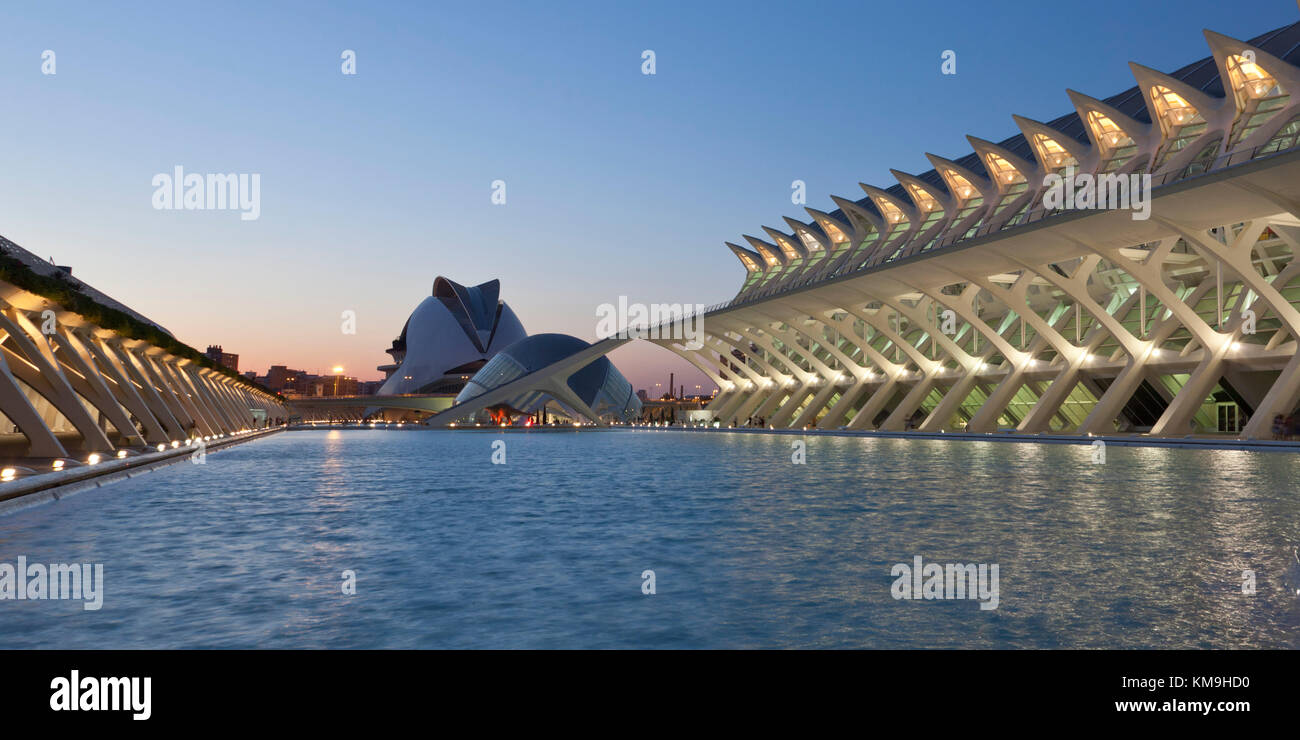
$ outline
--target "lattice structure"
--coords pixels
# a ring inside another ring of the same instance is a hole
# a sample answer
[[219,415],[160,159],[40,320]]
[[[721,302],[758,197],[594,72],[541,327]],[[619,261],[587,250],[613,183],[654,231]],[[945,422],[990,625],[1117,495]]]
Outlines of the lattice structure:
[[[807,210],[812,220],[785,219],[789,231],[765,228],[768,239],[745,237],[749,247],[728,243],[747,271],[737,298],[707,310],[703,349],[658,340],[707,374],[721,390],[709,407],[724,424],[759,418],[776,427],[1049,432],[1096,434],[1139,431],[1167,437],[1199,433],[1266,438],[1276,416],[1292,414],[1300,402],[1300,265],[1293,259],[1300,242],[1300,33],[1300,22],[1245,42],[1206,31],[1212,55],[1169,75],[1132,64],[1138,86],[1103,101],[1070,90],[1075,112],[1045,124],[1016,117],[1021,134],[997,144],[970,137],[974,153],[955,161],[927,154],[935,169],[915,177],[898,171],[892,188],[863,187],[865,199],[834,198],[836,211]],[[1043,200],[1054,177],[1065,173],[1107,183],[1106,176],[1150,175],[1150,210],[1057,208]]]
[[196,437],[221,437],[255,427],[262,419],[289,416],[276,397],[141,340],[127,339],[64,310],[49,314],[50,304],[39,296],[0,282],[0,414],[0,433],[20,433],[27,439],[26,457],[64,458],[74,452],[94,453],[180,442]]

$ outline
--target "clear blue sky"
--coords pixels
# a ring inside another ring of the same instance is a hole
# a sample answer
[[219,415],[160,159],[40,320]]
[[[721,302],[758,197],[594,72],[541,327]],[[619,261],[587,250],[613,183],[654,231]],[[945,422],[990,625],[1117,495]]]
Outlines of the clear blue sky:
[[[923,172],[926,150],[953,158],[967,153],[966,133],[994,140],[1014,134],[1013,112],[1043,121],[1070,111],[1066,86],[1103,98],[1131,85],[1130,60],[1168,71],[1207,54],[1202,27],[1245,39],[1300,18],[1295,1],[961,2],[642,2],[464,3],[328,2],[9,3],[0,10],[0,234],[73,268],[77,275],[156,320],[197,348],[213,342],[242,355],[241,368],[262,371],[271,363],[374,377],[384,349],[438,274],[469,284],[500,277],[504,295],[531,333],[557,331],[594,339],[596,305],[627,295],[632,301],[713,303],[733,296],[744,273],[722,242],[805,213],[790,202],[790,181],[805,180],[810,207],[832,210],[828,194],[860,198],[859,181],[889,186],[889,168]],[[153,210],[151,178],[180,164],[190,172],[261,173],[261,219],[242,222],[235,212]],[[620,349],[612,358],[639,388],[688,367],[654,347]],[[940,75],[940,53],[957,52],[958,75]],[[357,335],[338,331],[343,310],[357,311]],[[342,50],[356,50],[357,75],[340,73]],[[491,205],[491,182],[506,181],[508,204]],[[657,75],[641,75],[641,52],[656,51]],[[56,51],[57,75],[41,75],[41,53]]]

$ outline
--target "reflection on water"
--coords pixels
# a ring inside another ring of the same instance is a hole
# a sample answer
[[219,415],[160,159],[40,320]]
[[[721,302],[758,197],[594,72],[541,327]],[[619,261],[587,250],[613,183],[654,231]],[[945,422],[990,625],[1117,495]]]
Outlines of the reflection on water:
[[[1108,447],[1105,465],[1093,464],[1091,447],[845,437],[808,437],[806,466],[791,464],[792,436],[628,431],[512,434],[334,429],[286,433],[209,455],[206,466],[180,465],[0,519],[0,562],[103,562],[106,594],[103,610],[89,613],[73,602],[0,600],[0,632],[11,647],[1294,647],[1300,622],[1297,457],[1280,453]],[[973,601],[894,601],[890,567],[919,555],[931,562],[1000,564],[1000,607],[982,612]],[[490,464],[495,439],[507,440],[507,465]],[[642,595],[640,573],[655,570],[657,594]],[[357,595],[341,593],[344,570],[356,572]],[[1257,594],[1241,593],[1245,570],[1255,571]]]

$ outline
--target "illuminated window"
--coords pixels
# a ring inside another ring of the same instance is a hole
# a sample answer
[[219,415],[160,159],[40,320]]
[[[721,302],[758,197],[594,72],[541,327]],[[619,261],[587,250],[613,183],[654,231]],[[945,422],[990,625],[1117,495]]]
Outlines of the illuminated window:
[[[886,239],[881,243],[880,247],[868,261],[864,262],[863,266],[870,263],[878,264],[887,261],[891,261],[900,255],[910,232],[910,221],[904,212],[888,199],[877,197],[873,199],[890,228],[886,233]],[[932,212],[921,211],[926,217],[922,223],[927,225],[942,217],[943,211],[935,200],[929,196],[934,205]]]
[[1233,54],[1227,58],[1226,65],[1238,113],[1232,127],[1229,142],[1230,147],[1254,134],[1256,130],[1289,104],[1289,95],[1279,87],[1277,80],[1252,60],[1240,55]]
[[990,152],[985,155],[986,166],[996,182],[1002,187],[1017,183],[1025,183],[1025,178],[1009,161],[995,153]]
[[1154,168],[1159,168],[1174,154],[1180,151],[1205,131],[1206,123],[1202,115],[1181,96],[1164,86],[1156,85],[1151,88],[1150,95],[1155,113],[1155,118],[1159,121],[1164,139],[1156,157]]
[[1284,94],[1278,85],[1277,80],[1269,74],[1254,61],[1243,56],[1234,54],[1229,56],[1226,63],[1234,93],[1251,98],[1259,99],[1278,96]]
[[909,183],[904,185],[922,213],[928,214],[937,210],[941,210],[940,204],[928,191],[914,184]]
[[963,209],[969,205],[969,201],[976,200],[982,203],[983,199],[978,189],[973,186],[970,181],[954,170],[949,169],[942,172],[945,178],[960,205]]
[[994,153],[990,152],[985,154],[986,167],[999,185],[1002,194],[993,212],[994,217],[999,214],[1021,196],[1028,188],[1027,180],[1008,160]]
[[780,265],[781,261],[777,253],[761,244],[754,245],[768,267],[774,267]]
[[[945,214],[945,210],[936,198],[926,190],[918,185],[909,183],[904,185],[923,215],[923,219],[918,230],[918,236],[928,233],[932,227],[942,220]],[[935,234],[918,252],[926,251],[934,245],[940,234]]]
[[1181,96],[1164,86],[1157,85],[1152,88],[1150,92],[1156,115],[1161,121],[1167,132],[1189,124],[1200,116],[1199,112]]
[[1118,169],[1131,160],[1138,149],[1134,140],[1109,117],[1099,111],[1088,111],[1087,121],[1101,152],[1102,158],[1101,172],[1110,172]]
[[797,233],[809,253],[819,252],[822,251],[822,245],[811,232],[800,229]]
[[786,238],[778,235],[774,237],[788,261],[793,261],[800,258],[801,254],[793,243]]
[[818,222],[833,244],[837,247],[850,242],[850,240],[846,234],[833,223],[823,220]]
[[1032,139],[1037,154],[1047,170],[1059,172],[1067,167],[1073,166],[1077,167],[1078,163],[1077,159],[1054,139],[1042,134],[1035,134]]
[[887,223],[891,225],[902,223],[907,221],[906,217],[900,209],[887,200],[879,198],[875,200],[876,204],[881,211]]

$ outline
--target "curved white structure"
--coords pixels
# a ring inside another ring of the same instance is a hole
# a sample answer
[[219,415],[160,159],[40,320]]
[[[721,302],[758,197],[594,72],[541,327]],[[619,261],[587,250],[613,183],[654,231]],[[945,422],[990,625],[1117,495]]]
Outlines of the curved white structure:
[[[894,171],[897,184],[881,188],[864,184],[865,199],[836,198],[833,212],[808,209],[811,221],[784,220],[790,232],[764,227],[765,239],[746,235],[749,247],[727,243],[747,272],[737,297],[706,311],[702,350],[671,340],[654,340],[701,368],[721,389],[709,408],[726,423],[760,417],[773,427],[842,427],[854,429],[992,432],[1001,429],[1082,434],[1143,433],[1165,437],[1201,433],[1256,438],[1271,436],[1280,416],[1300,415],[1300,101],[1300,26],[1298,22],[1245,42],[1206,31],[1211,55],[1169,74],[1131,64],[1136,86],[1101,101],[1070,90],[1074,111],[1046,123],[1015,116],[1020,133],[999,143],[968,137],[974,153],[952,160],[927,154],[935,169],[915,176]],[[1135,218],[1131,210],[1058,207],[1043,199],[1053,178],[1068,173],[1114,188],[1117,176],[1150,177],[1149,218]]]
[[[220,439],[266,425],[266,420],[289,415],[280,399],[241,379],[189,357],[175,356],[168,349],[102,325],[8,281],[0,281],[0,437],[6,440],[0,455],[8,459],[63,459],[88,453],[99,459],[113,452],[123,456],[131,449],[175,447],[192,438]],[[161,327],[81,282],[67,281],[79,294],[157,328]],[[16,245],[0,237],[0,255],[26,264],[36,276],[51,277],[41,262]]]
[[401,333],[388,351],[397,364],[379,367],[389,374],[377,395],[396,395],[416,393],[456,393],[497,351],[527,337],[522,324],[509,306],[499,299],[500,282],[495,280],[471,287],[466,287],[440,276],[435,280],[431,296],[423,300],[410,315]]
[[597,424],[612,421],[626,423],[640,417],[641,405],[630,384],[607,357],[600,355],[586,363],[569,366],[565,361],[590,351],[593,345],[575,337],[559,334],[539,334],[527,338],[504,349],[476,374],[456,398],[456,406],[446,412],[446,419],[474,418],[467,405],[475,399],[524,379],[525,386],[515,395],[476,407],[478,412],[488,411],[486,421],[535,414],[553,400],[573,416],[582,416]]

